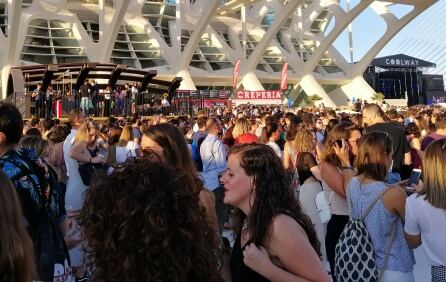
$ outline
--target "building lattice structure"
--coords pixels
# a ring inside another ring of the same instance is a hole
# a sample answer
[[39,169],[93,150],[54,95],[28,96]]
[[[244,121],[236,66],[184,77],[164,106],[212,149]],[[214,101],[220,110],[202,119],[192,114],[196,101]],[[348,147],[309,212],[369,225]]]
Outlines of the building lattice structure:
[[[34,64],[55,64],[81,62],[95,62],[123,64],[140,69],[156,69],[160,77],[170,79],[177,76],[184,77],[180,89],[194,90],[201,87],[232,89],[233,68],[237,60],[241,60],[239,78],[236,88],[250,90],[277,89],[280,81],[282,67],[285,61],[289,64],[288,80],[291,99],[299,99],[306,95],[318,94],[327,107],[344,104],[353,97],[370,98],[373,92],[361,75],[380,51],[400,30],[438,0],[360,0],[347,11],[338,0],[156,0],[16,0],[12,1],[0,0],[0,66],[2,70],[2,90],[4,98],[9,70],[12,66]],[[333,47],[333,43],[348,26],[369,7],[386,22],[387,28],[384,34],[357,63],[351,64]],[[392,5],[409,5],[413,9],[401,18],[391,12]]]

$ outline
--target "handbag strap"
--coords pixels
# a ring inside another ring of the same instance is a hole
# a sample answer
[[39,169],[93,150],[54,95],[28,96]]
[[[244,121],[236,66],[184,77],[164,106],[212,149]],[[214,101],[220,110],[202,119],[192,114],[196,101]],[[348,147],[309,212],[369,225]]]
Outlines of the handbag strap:
[[[380,270],[378,278],[378,281],[380,281],[388,263],[388,260],[393,242],[396,234],[399,219],[397,218],[394,223],[392,228],[391,235],[388,241],[386,248],[386,253],[384,258],[384,262],[383,266]],[[393,186],[387,186],[387,188],[382,191],[372,202],[369,206],[363,213],[359,218],[362,222],[363,221],[373,208],[375,206],[379,199],[381,199],[384,194],[389,191],[392,187]]]

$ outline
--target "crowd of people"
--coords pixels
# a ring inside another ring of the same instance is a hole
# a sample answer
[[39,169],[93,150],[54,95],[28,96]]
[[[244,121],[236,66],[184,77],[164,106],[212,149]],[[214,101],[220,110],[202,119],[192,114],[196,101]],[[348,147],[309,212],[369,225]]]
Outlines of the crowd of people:
[[[378,104],[368,104],[353,111],[311,108],[297,109],[281,109],[277,107],[239,107],[232,109],[218,109],[213,113],[199,111],[195,117],[182,116],[172,117],[161,116],[141,117],[136,114],[111,116],[101,122],[88,117],[85,107],[72,110],[66,123],[56,119],[35,117],[24,121],[15,106],[0,101],[0,202],[3,209],[0,220],[0,281],[312,281],[415,281],[413,272],[415,261],[413,249],[422,246],[431,267],[431,281],[446,281],[446,245],[441,243],[446,227],[446,111],[440,107],[389,108],[385,113]],[[408,182],[413,169],[422,169],[422,180]]]

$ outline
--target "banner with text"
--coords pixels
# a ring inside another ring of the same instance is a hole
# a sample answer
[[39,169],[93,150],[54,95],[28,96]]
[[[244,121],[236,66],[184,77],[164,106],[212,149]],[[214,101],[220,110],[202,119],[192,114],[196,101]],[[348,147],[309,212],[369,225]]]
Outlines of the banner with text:
[[285,63],[283,66],[282,72],[281,75],[281,84],[280,89],[282,90],[286,90],[288,87],[287,83],[288,69],[288,63]]
[[233,73],[233,88],[236,88],[237,84],[238,77],[240,65],[240,61],[242,60],[238,59],[235,65]]
[[237,99],[253,99],[257,100],[262,99],[281,99],[282,97],[282,91],[278,90],[267,91],[261,90],[263,91],[238,91],[237,94]]

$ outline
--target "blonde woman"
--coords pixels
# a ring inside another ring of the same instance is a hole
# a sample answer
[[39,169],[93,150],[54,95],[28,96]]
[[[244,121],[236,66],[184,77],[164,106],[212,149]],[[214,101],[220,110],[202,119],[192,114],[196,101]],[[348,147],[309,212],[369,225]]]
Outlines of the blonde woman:
[[[316,136],[315,132],[304,127],[301,127],[297,132],[293,143],[294,147],[294,151],[296,155],[296,159],[292,160],[294,167],[301,169],[302,165],[306,165],[308,169],[307,173],[313,176],[319,180],[321,179],[319,167],[315,157],[316,153]],[[302,171],[298,173],[300,175],[305,172]],[[306,159],[305,163],[302,162]]]
[[316,139],[316,135],[314,131],[302,126],[297,130],[293,144],[296,157],[293,163],[297,173],[295,176],[299,179],[293,179],[294,184],[297,180],[300,185],[298,189],[298,199],[303,210],[310,218],[315,228],[317,238],[321,244],[321,255],[324,261],[327,261],[325,245],[325,235],[324,226],[320,219],[316,204],[316,197],[318,193],[323,191],[320,181],[321,179],[319,167],[315,157]]
[[130,157],[136,157],[136,152],[139,148],[139,146],[134,142],[134,138],[131,126],[124,126],[122,132],[120,136],[119,141],[116,147],[116,160],[117,164],[119,164],[123,163]]
[[82,125],[78,130],[74,139],[74,142],[71,149],[70,157],[82,163],[90,162],[95,163],[102,163],[105,156],[97,157],[97,149],[96,142],[98,130],[94,122],[87,122]]
[[237,119],[232,133],[233,137],[235,140],[235,145],[240,144],[258,143],[258,139],[256,135],[251,133],[250,132],[251,128],[251,124],[246,118],[242,117],[242,118]]
[[446,232],[446,176],[443,169],[446,165],[446,139],[440,139],[430,144],[426,150],[423,161],[423,177],[424,183],[420,181],[415,187],[416,193],[407,198],[405,206],[405,223],[404,230],[406,240],[411,248],[416,248],[421,245],[427,256],[428,261],[431,266],[431,275],[434,282],[446,280],[446,245],[444,242],[444,235]]
[[[76,167],[68,171],[68,177],[67,189],[65,199],[65,204],[66,208],[73,220],[73,230],[70,230],[70,234],[75,234],[78,232],[75,218],[82,208],[84,201],[84,193],[88,187],[83,182],[78,170],[79,163],[104,163],[104,156],[93,156],[87,147],[96,141],[96,128],[92,121],[83,124],[77,129],[75,137],[70,150],[69,157],[77,162]],[[70,251],[70,257],[72,266],[76,269],[76,277],[81,278],[85,275],[85,270],[83,258],[84,256],[81,244],[76,245]],[[81,234],[77,233],[79,237],[79,239]]]

